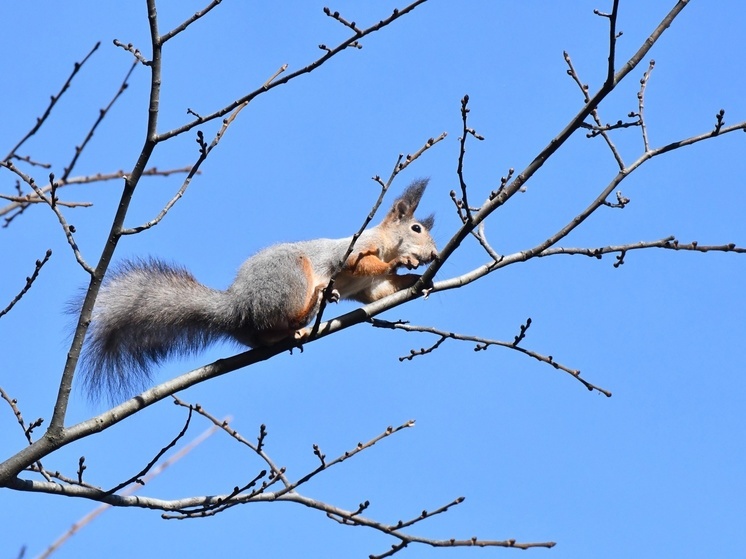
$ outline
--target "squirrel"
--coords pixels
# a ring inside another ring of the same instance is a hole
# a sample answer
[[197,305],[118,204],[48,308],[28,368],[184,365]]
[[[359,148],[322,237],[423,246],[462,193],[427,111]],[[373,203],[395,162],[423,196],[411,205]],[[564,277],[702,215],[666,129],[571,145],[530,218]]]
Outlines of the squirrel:
[[437,258],[436,244],[429,233],[435,223],[433,215],[418,222],[413,216],[427,185],[428,179],[414,180],[394,203],[380,224],[361,233],[349,257],[343,261],[353,238],[311,240],[279,244],[261,250],[242,264],[233,283],[224,291],[212,289],[200,283],[184,268],[168,264],[155,258],[124,261],[103,283],[94,308],[81,359],[83,378],[88,394],[95,398],[103,392],[111,397],[130,393],[150,381],[150,368],[171,356],[197,353],[215,341],[228,339],[253,348],[268,345],[289,337],[300,338],[299,330],[310,323],[317,314],[331,279],[335,277],[334,288],[326,297],[332,303],[344,298],[369,303],[414,285],[421,276],[414,274],[396,274],[400,267],[412,269]]

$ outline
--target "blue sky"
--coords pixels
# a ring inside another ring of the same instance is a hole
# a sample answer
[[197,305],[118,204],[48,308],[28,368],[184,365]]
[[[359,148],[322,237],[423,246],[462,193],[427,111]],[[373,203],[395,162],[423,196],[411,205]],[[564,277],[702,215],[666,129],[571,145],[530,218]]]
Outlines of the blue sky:
[[[526,552],[551,559],[605,557],[736,557],[741,551],[746,497],[742,352],[746,321],[744,255],[651,250],[630,253],[616,270],[613,257],[555,256],[509,267],[462,289],[438,293],[390,311],[382,317],[510,341],[528,316],[533,322],[523,345],[580,370],[589,381],[613,392],[612,399],[587,391],[570,376],[499,347],[476,353],[470,344],[448,341],[435,353],[401,364],[397,358],[436,341],[429,336],[357,326],[308,347],[189,389],[180,396],[223,417],[250,440],[267,424],[267,451],[296,478],[315,467],[314,442],[331,458],[393,426],[415,418],[416,425],[314,479],[304,494],[350,509],[369,499],[368,516],[392,524],[465,495],[465,503],[412,529],[427,537],[557,541],[555,549]],[[611,2],[452,2],[433,0],[315,71],[252,101],[210,156],[184,198],[159,226],[121,242],[115,259],[152,254],[185,265],[205,284],[224,289],[245,257],[279,241],[347,236],[357,229],[379,193],[371,175],[388,176],[399,153],[411,153],[445,130],[449,135],[397,179],[395,193],[417,176],[432,178],[420,208],[436,214],[435,240],[443,246],[459,226],[448,192],[456,187],[460,99],[470,94],[470,123],[486,140],[469,140],[465,169],[473,204],[484,199],[510,167],[523,169],[582,106],[582,96],[566,72],[563,49],[593,92],[606,70],[607,25],[592,9],[608,10]],[[149,49],[145,3],[28,2],[5,6],[0,43],[7,57],[0,97],[4,154],[24,135],[80,58],[100,39],[102,46],[81,71],[43,129],[22,150],[60,173],[95,118],[118,87],[132,60],[112,39]],[[224,2],[165,49],[160,131],[188,121],[187,108],[206,114],[258,87],[284,63],[295,70],[319,56],[318,44],[335,45],[348,34],[314,2]],[[364,557],[385,551],[393,541],[374,533],[337,525],[315,511],[289,504],[241,506],[207,520],[163,521],[157,512],[129,509],[109,510],[58,550],[56,557],[129,557],[137,550],[148,556]],[[620,186],[631,202],[624,210],[600,210],[564,241],[564,245],[594,247],[675,236],[683,242],[746,245],[743,133],[734,133],[653,159]],[[4,359],[0,384],[18,403],[27,420],[49,418],[68,345],[69,322],[63,308],[85,282],[52,212],[35,206],[0,231],[3,266],[0,301],[11,300],[46,249],[55,251],[31,292],[0,323]],[[657,61],[644,98],[651,145],[658,146],[711,130],[722,107],[729,125],[746,119],[743,39],[746,10],[741,3],[692,1],[649,54]],[[615,162],[601,141],[576,134],[505,207],[488,219],[486,232],[501,254],[524,250],[547,238],[588,205],[616,174]],[[43,461],[47,468],[74,476],[79,456],[86,455],[88,481],[107,486],[134,475],[182,427],[184,412],[165,401],[95,437],[77,442]],[[165,498],[226,492],[254,476],[264,465],[219,433],[140,491]],[[0,516],[5,554],[13,558],[23,545],[32,558],[96,505],[87,501],[3,491]],[[147,107],[148,73],[141,67],[79,161],[75,175],[131,169],[142,145]],[[93,208],[66,211],[86,259],[96,262],[118,201],[120,182],[66,188],[62,199],[94,202]],[[675,2],[620,1],[618,60],[627,60]],[[126,223],[132,227],[153,218],[179,187],[180,177],[143,179]],[[636,95],[647,60],[601,105],[601,119],[612,123],[638,107]],[[198,156],[193,133],[160,147],[151,163],[163,169],[188,165]],[[469,240],[440,271],[438,280],[459,275],[488,260],[478,243]],[[386,17],[397,4],[342,2],[329,6],[364,26]],[[197,358],[166,363],[157,374],[162,381],[236,351],[232,346],[215,346]],[[26,444],[8,407],[0,404],[0,448],[6,457]],[[397,556],[502,557],[519,551],[495,549],[437,551],[413,547]],[[203,5],[186,1],[159,6],[160,30],[168,30]],[[628,164],[642,153],[640,131],[632,127],[613,135]],[[68,421],[73,424],[105,409],[75,392]],[[13,192],[13,178],[0,171],[0,193]],[[208,426],[195,419],[188,439]],[[333,312],[351,311],[355,304],[343,301]],[[210,139],[217,129],[214,122],[201,128]]]

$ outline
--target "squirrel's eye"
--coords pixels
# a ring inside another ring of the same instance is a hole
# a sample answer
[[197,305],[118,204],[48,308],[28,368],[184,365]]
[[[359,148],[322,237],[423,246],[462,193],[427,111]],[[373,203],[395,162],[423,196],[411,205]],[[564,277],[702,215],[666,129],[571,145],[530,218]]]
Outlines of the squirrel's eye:
[[421,233],[421,226],[418,224],[413,224],[411,227],[411,229],[417,233]]

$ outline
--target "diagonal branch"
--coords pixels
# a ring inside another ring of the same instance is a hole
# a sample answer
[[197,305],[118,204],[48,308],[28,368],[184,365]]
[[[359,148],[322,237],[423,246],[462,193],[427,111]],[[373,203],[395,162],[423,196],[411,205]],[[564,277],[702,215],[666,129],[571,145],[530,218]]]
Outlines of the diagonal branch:
[[[643,43],[638,50],[614,75],[613,80],[607,80],[604,84],[558,134],[540,151],[523,171],[510,183],[495,193],[473,217],[472,221],[462,226],[441,251],[440,257],[429,266],[413,289],[420,290],[422,285],[427,285],[450,256],[481,222],[516,194],[556,151],[560,149],[573,133],[579,129],[584,121],[615,87],[622,80],[639,64],[664,32],[687,5],[689,0],[679,0]],[[612,59],[613,54],[611,51],[608,58]],[[504,260],[501,265],[507,265]]]
[[146,475],[167,451],[175,446],[178,441],[186,434],[191,421],[193,410],[190,405],[185,423],[182,429],[169,444],[162,448],[150,462],[136,475],[105,492],[107,494],[114,494],[123,488],[133,483],[143,483],[141,478]]
[[609,34],[608,65],[607,76],[606,80],[608,85],[614,81],[615,64],[616,42],[621,33],[617,33],[616,28],[616,23],[618,14],[619,0],[614,0],[611,12],[609,13],[603,13],[598,10],[594,10],[595,14],[609,19]]
[[234,429],[230,427],[228,418],[221,420],[206,411],[201,405],[197,404],[192,405],[184,402],[175,396],[172,396],[175,404],[184,407],[192,408],[198,413],[213,423],[214,426],[221,429],[237,441],[242,444],[248,447],[263,459],[262,460],[269,466],[271,475],[279,478],[286,487],[290,487],[290,481],[285,477],[284,468],[277,467],[267,453],[262,450],[263,443],[266,436],[266,427],[262,424],[260,444],[256,445],[250,442],[242,436]]
[[630,251],[653,248],[659,248],[678,251],[705,252],[730,252],[742,254],[746,253],[746,247],[740,247],[733,243],[729,243],[721,245],[702,245],[695,241],[685,244],[680,243],[675,237],[671,236],[655,241],[644,241],[621,245],[611,245],[603,247],[591,248],[551,247],[536,255],[538,257],[543,257],[561,254],[572,255],[582,255],[599,259],[605,254],[620,253],[621,258],[614,266],[618,267],[623,261],[623,255]]
[[[182,458],[216,432],[216,427],[212,426],[203,432],[181,448],[171,456],[158,465],[141,479],[142,483],[134,483],[122,491],[121,495],[129,496],[138,491],[143,485],[159,475],[169,467]],[[112,506],[105,504],[101,504],[72,525],[66,532],[52,543],[47,548],[37,559],[44,559],[52,554],[70,538],[82,528],[91,522],[98,516]]]
[[410,351],[410,355],[398,358],[400,361],[413,359],[414,357],[432,352],[448,339],[472,342],[476,343],[474,351],[486,350],[489,346],[498,346],[514,350],[569,374],[591,391],[596,391],[610,398],[612,393],[587,381],[581,376],[580,370],[569,368],[555,361],[551,355],[546,356],[534,351],[526,349],[518,345],[530,323],[523,327],[520,335],[512,342],[490,339],[482,337],[465,335],[446,331],[427,326],[419,326],[398,322],[390,322],[377,319],[370,321],[374,327],[403,330],[407,332],[419,332],[433,334],[439,336],[439,340],[430,348]]
[[18,149],[41,128],[41,126],[45,123],[51,112],[61,97],[69,88],[74,78],[82,67],[100,46],[99,40],[89,52],[81,61],[74,64],[73,70],[57,94],[50,97],[50,102],[41,117],[38,117],[34,126],[29,131],[10,151],[5,158],[6,161],[14,157]]
[[[37,196],[35,192],[31,192],[23,195],[19,194],[18,196],[0,195],[0,198],[13,202],[4,207],[0,208],[0,216],[16,211],[17,213],[6,218],[3,227],[7,227],[14,218],[24,210],[27,205],[43,202],[43,200]],[[84,184],[88,184],[126,178],[128,174],[123,170],[119,170],[111,173],[98,173],[90,175],[71,177],[64,180],[55,180],[57,190],[69,185]],[[152,167],[142,172],[142,176],[159,176],[166,177],[176,173],[188,173],[192,167],[186,167],[160,170],[155,167]],[[50,192],[52,188],[51,183],[39,188],[45,194]],[[69,205],[81,206],[87,203],[70,203],[59,201],[57,203],[64,206]]]
[[328,48],[322,45],[323,55],[304,67],[291,73],[280,79],[259,88],[224,107],[208,115],[200,117],[193,121],[159,135],[158,140],[163,141],[171,137],[179,135],[202,123],[222,117],[229,113],[239,106],[249,102],[258,96],[277,87],[285,84],[300,76],[311,72],[364,37],[382,29],[412,11],[428,0],[417,0],[402,8],[393,10],[392,15],[379,21],[368,28],[356,31],[354,35],[343,41],[334,48]]
[[[607,204],[606,200],[623,181],[642,165],[651,159],[679,148],[695,144],[714,137],[713,131],[676,141],[656,149],[652,149],[643,154],[634,162],[624,169],[620,170],[596,198],[582,211],[574,217],[563,227],[544,241],[529,249],[509,255],[505,255],[498,261],[494,260],[461,275],[450,279],[436,282],[432,290],[433,292],[460,287],[476,280],[503,267],[526,261],[540,255],[548,255],[547,251],[568,235],[574,230],[599,208]],[[746,129],[746,121],[737,124],[722,128],[717,136]],[[430,273],[434,266],[442,262],[446,249],[444,249],[439,260],[429,267],[425,274]],[[483,218],[484,207],[474,218],[476,222],[481,222]],[[459,245],[453,246],[453,238],[447,247],[452,252]],[[679,245],[679,250],[686,250],[683,245]],[[721,249],[736,252],[735,249]],[[704,250],[693,249],[700,252]],[[726,247],[731,245],[722,245]]]
[[73,236],[75,228],[67,223],[66,219],[57,205],[56,194],[56,185],[54,181],[54,176],[50,173],[50,196],[46,196],[35,182],[32,177],[24,173],[13,164],[9,159],[5,161],[0,161],[0,167],[4,167],[14,173],[33,189],[38,198],[47,204],[55,214],[60,224],[77,261],[89,274],[93,274],[93,270],[84,259]]
[[64,168],[63,175],[59,178],[60,182],[65,182],[72,172],[81,154],[90,141],[93,137],[96,130],[118,99],[119,99],[129,86],[128,81],[131,75],[137,66],[137,61],[131,66],[113,97],[105,107],[99,110],[99,114],[80,145],[75,147],[75,152],[69,164]]
[[220,4],[222,0],[213,0],[203,9],[196,12],[190,17],[172,30],[160,36],[161,43],[164,43],[185,30],[189,26],[196,21],[204,16],[219,4]]
[[38,276],[41,269],[47,262],[52,254],[52,250],[48,248],[42,260],[36,260],[35,268],[31,276],[26,278],[26,283],[20,291],[6,307],[6,308],[0,311],[0,317],[1,317],[8,313],[20,300],[29,290]]

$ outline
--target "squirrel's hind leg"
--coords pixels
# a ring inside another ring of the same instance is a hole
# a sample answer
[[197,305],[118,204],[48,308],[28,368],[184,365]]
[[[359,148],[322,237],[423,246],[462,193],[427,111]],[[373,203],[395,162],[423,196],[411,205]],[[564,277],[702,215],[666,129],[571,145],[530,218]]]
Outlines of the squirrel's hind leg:
[[355,294],[351,298],[367,304],[378,300],[382,298],[412,286],[421,278],[416,274],[389,274],[380,276],[374,279],[368,287],[360,292]]
[[[287,338],[301,339],[303,336],[301,330],[311,322],[318,312],[328,284],[315,275],[310,259],[303,253],[298,256],[300,268],[305,279],[305,294],[301,300],[301,305],[296,308],[286,308],[287,314],[281,317],[274,326],[255,333],[254,337],[256,343],[251,345],[268,345]],[[327,299],[331,302],[337,302],[340,297],[339,293],[335,288]]]

